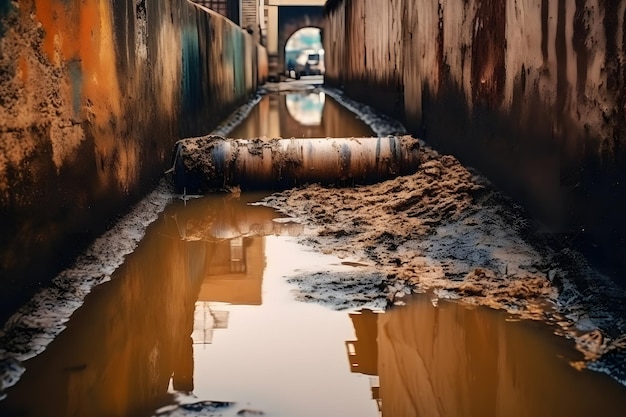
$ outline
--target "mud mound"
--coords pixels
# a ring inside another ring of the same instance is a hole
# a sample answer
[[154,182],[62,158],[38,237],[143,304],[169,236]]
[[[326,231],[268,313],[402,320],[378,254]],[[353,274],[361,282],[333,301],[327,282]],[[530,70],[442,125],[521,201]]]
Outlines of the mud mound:
[[[578,349],[586,355],[588,368],[605,372],[624,383],[625,365],[616,361],[624,355],[626,294],[599,273],[590,269],[580,254],[558,245],[542,235],[520,207],[503,195],[480,174],[462,166],[454,157],[440,154],[425,145],[422,149],[421,164],[417,173],[373,185],[350,188],[335,188],[316,185],[294,189],[270,196],[261,203],[301,220],[318,232],[316,236],[302,241],[320,251],[374,263],[385,280],[406,282],[417,291],[431,291],[438,297],[461,299],[467,303],[503,309],[521,318],[540,320],[555,324],[559,333],[576,340]],[[307,284],[304,292],[309,299],[318,299],[323,303],[325,297],[321,289]],[[322,278],[319,285],[325,286]]]

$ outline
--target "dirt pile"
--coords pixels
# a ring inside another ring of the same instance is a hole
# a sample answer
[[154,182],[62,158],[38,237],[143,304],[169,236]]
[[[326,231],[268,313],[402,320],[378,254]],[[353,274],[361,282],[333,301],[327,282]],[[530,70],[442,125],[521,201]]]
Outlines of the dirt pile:
[[[517,317],[540,320],[554,324],[556,332],[575,340],[578,348],[585,356],[587,362],[576,364],[607,373],[626,385],[626,293],[608,278],[589,266],[583,256],[541,229],[522,208],[502,193],[478,172],[464,166],[454,157],[440,154],[422,142],[420,167],[416,173],[372,185],[349,188],[323,187],[315,184],[274,194],[261,203],[299,220],[316,231],[316,235],[302,238],[302,242],[323,252],[360,260],[380,272],[380,288],[385,287],[388,299],[393,300],[394,282],[403,288],[407,285],[417,291],[431,293],[433,304],[440,298],[460,299],[467,303],[504,309]],[[378,135],[403,134],[402,127],[396,122],[388,122],[360,103],[355,103],[333,90],[327,90],[329,94],[348,107],[374,128]],[[315,301],[324,297],[308,284],[301,298]]]
[[421,165],[417,173],[370,186],[350,188],[329,188],[316,185],[287,191],[267,197],[263,203],[291,216],[298,217],[317,229],[317,236],[304,241],[324,252],[333,252],[348,257],[359,257],[381,268],[388,278],[410,282],[417,290],[433,289],[442,294],[445,289],[448,297],[463,297],[469,301],[533,315],[531,305],[541,299],[555,299],[557,294],[553,289],[547,274],[536,262],[542,257],[520,239],[513,225],[501,213],[505,207],[493,205],[497,192],[483,179],[462,166],[455,158],[424,148],[421,155]]

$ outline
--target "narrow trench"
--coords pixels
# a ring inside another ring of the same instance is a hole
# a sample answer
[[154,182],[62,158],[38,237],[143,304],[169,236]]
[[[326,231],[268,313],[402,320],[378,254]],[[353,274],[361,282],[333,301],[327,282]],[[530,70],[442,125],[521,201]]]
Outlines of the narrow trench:
[[[173,200],[149,227],[139,244],[107,282],[96,287],[45,351],[24,363],[26,371],[0,404],[0,415],[7,416],[210,416],[215,415],[322,416],[600,416],[619,415],[626,407],[624,388],[603,374],[573,368],[570,363],[583,359],[568,339],[555,336],[551,327],[536,321],[518,321],[501,311],[435,299],[432,293],[406,295],[392,308],[376,284],[382,279],[375,265],[334,254],[322,254],[297,242],[302,239],[315,239],[315,232],[297,219],[290,219],[270,208],[256,204],[268,193],[242,193]],[[321,91],[268,94],[254,107],[247,118],[230,133],[230,137],[345,137],[374,135],[367,125]],[[350,287],[357,296],[353,304],[341,304],[342,295]],[[325,292],[326,305],[314,302],[315,292]]]

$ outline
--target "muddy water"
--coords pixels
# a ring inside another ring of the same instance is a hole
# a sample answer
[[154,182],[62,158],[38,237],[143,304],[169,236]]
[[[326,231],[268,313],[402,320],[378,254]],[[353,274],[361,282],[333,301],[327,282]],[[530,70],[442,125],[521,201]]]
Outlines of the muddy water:
[[[297,222],[276,220],[281,216],[269,208],[247,204],[262,199],[261,195],[245,194],[240,197],[217,195],[186,201],[175,200],[148,229],[139,246],[105,284],[98,285],[72,317],[65,330],[39,355],[25,363],[26,372],[0,403],[1,416],[125,416],[186,415],[181,404],[214,401],[227,402],[219,412],[202,412],[194,415],[229,415],[308,416],[621,416],[626,408],[626,391],[602,374],[575,370],[569,363],[581,359],[570,343],[552,335],[551,330],[536,323],[508,321],[504,313],[442,301],[435,306],[429,295],[418,295],[387,311],[335,311],[320,305],[295,301],[296,287],[288,277],[326,273],[372,273],[365,266],[352,260],[314,253],[296,243],[296,237],[310,233]],[[286,103],[286,96],[267,98],[265,105]],[[268,132],[251,136],[274,136],[275,124],[267,123]],[[297,136],[285,129],[278,136]],[[273,113],[264,111],[265,121]]]
[[555,337],[550,330],[538,323],[509,321],[503,313],[485,308],[470,309],[457,303],[445,302],[433,307],[428,296],[415,296],[406,306],[378,315],[368,314],[363,320],[377,323],[378,370],[380,377],[383,415],[394,416],[420,415],[427,416],[620,416],[626,409],[626,392],[623,387],[603,375],[588,371],[580,372],[570,366],[570,362],[579,356],[567,340]]
[[259,197],[245,194],[242,198],[215,196],[184,202],[176,200],[149,229],[140,245],[108,283],[99,286],[73,316],[67,329],[39,356],[26,363],[27,371],[0,406],[0,415],[57,416],[150,416],[172,404],[212,400],[233,402],[233,413],[251,409],[272,416],[397,416],[589,416],[616,416],[626,408],[624,389],[601,374],[575,371],[568,362],[580,359],[571,345],[537,324],[507,321],[505,315],[488,309],[469,309],[456,303],[441,303],[435,308],[428,295],[420,295],[384,313],[366,310],[352,312],[336,311],[315,304],[296,301],[287,276],[325,272],[368,271],[346,260],[310,252],[291,237],[307,233],[300,224],[275,220],[279,215],[269,208],[246,205]]
[[311,138],[372,136],[373,132],[366,124],[327,95],[322,92],[291,92],[289,93],[266,95],[261,101],[251,112],[246,121],[231,131],[230,137],[239,138],[261,137],[276,138],[306,137]]

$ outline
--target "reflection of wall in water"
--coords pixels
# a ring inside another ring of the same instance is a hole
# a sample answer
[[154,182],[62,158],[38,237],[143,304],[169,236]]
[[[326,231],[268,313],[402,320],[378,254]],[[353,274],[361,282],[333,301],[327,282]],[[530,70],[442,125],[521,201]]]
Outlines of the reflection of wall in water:
[[359,312],[349,314],[355,330],[356,341],[346,341],[346,348],[350,365],[351,372],[358,373],[370,376],[370,386],[372,395],[372,399],[376,401],[380,412],[382,408],[382,401],[380,395],[380,384],[378,376],[378,345],[377,341],[378,335],[378,320],[379,314],[368,309],[364,309]]
[[503,315],[488,309],[470,309],[454,303],[441,303],[435,309],[426,295],[412,298],[406,306],[378,314],[368,310],[350,314],[357,340],[345,342],[352,372],[379,377],[372,380],[372,396],[377,402],[383,416],[439,416],[443,417],[556,416],[619,415],[626,405],[623,387],[601,374],[593,373],[582,375],[572,367],[564,357],[571,357],[573,349],[565,340],[555,337],[548,331],[544,334],[524,323],[512,323],[505,321]]
[[405,307],[392,309],[378,317],[378,335],[380,390],[384,416],[435,416],[494,417],[619,415],[626,406],[624,388],[604,375],[593,373],[583,375],[572,367],[566,359],[576,352],[566,340],[554,337],[551,332],[531,327],[530,323],[507,322],[501,313],[482,308],[468,309],[459,304],[446,302],[434,308],[428,296],[414,298]]
[[191,336],[194,344],[211,344],[213,341],[214,330],[224,329],[228,328],[229,316],[229,311],[219,310],[219,307],[208,301],[198,301],[195,305],[193,334]]
[[[0,415],[34,415],[39,416],[70,415],[90,416],[117,415],[151,415],[155,409],[169,402],[168,389],[171,379],[175,389],[190,392],[193,388],[193,359],[191,334],[193,329],[194,303],[197,298],[204,270],[196,267],[204,264],[207,251],[203,242],[181,240],[178,236],[178,229],[170,207],[163,216],[151,225],[138,248],[126,258],[125,264],[112,274],[111,281],[97,287],[87,298],[85,303],[72,316],[67,328],[49,345],[45,352],[26,362],[27,371],[5,400],[0,402]],[[37,401],[32,401],[33,393],[37,393]]]
[[204,275],[195,309],[193,339],[194,344],[211,344],[213,339],[213,330],[228,328],[229,311],[220,310],[219,303],[225,303],[239,305],[262,305],[262,279],[265,266],[265,238],[261,237],[251,238],[244,238],[240,237],[219,242],[206,242],[206,260]]
[[260,102],[254,107],[244,121],[235,127],[228,136],[235,138],[247,138],[266,137],[270,138],[281,137],[280,124],[280,116],[278,112],[278,96],[274,95],[270,95],[262,98]]
[[213,243],[206,243],[206,262],[204,279],[201,285],[198,301],[224,302],[239,305],[262,305],[262,295],[261,290],[263,273],[265,266],[265,240],[262,236],[254,238],[242,238]]
[[377,319],[379,314],[367,309],[365,309],[357,313],[351,313],[349,315],[353,323],[357,340],[353,341],[347,341],[346,346],[348,353],[352,372],[368,375],[378,375]]

